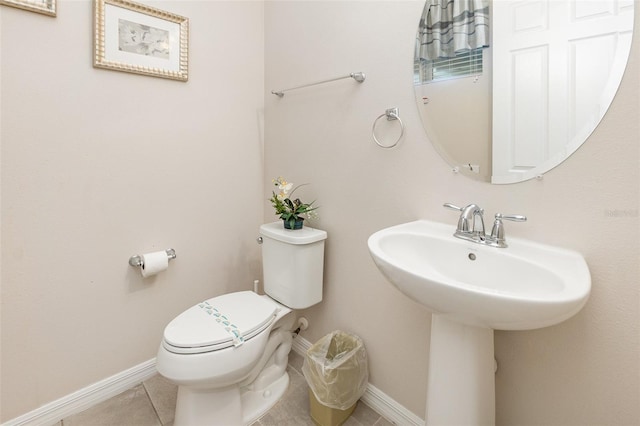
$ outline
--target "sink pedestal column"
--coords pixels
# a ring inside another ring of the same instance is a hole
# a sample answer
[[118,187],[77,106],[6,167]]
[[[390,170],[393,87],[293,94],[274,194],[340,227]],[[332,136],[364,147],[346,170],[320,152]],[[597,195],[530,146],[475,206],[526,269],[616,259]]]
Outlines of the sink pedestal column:
[[433,314],[432,319],[427,398],[426,426],[460,425],[487,426],[495,426],[495,369],[493,329],[465,325],[449,320],[438,314]]

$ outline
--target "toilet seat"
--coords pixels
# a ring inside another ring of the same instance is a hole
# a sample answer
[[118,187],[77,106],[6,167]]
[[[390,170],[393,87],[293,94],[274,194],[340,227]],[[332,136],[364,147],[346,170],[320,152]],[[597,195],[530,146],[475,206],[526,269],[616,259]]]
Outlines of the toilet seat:
[[167,351],[178,354],[196,354],[221,350],[232,347],[238,347],[268,328],[273,322],[279,309],[278,305],[270,300],[251,291],[242,291],[222,295],[207,300],[193,306],[179,315],[166,326],[164,333],[163,345]]

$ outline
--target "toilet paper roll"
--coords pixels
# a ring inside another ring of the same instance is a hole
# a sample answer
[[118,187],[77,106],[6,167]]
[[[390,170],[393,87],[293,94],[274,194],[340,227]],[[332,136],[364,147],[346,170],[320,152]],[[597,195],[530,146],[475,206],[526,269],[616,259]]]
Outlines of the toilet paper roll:
[[141,272],[143,277],[147,277],[152,276],[167,269],[168,265],[168,257],[166,251],[161,251],[141,255],[142,259]]

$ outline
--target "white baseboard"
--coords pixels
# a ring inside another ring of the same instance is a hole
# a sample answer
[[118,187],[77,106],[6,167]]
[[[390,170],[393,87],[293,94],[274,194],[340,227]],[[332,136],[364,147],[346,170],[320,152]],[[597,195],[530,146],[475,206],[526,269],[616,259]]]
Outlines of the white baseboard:
[[91,407],[133,387],[156,374],[156,362],[155,358],[100,381],[38,408],[30,412],[3,423],[2,426],[47,426],[54,425],[62,419]]
[[[394,400],[376,387],[369,383],[365,392],[360,400],[379,414],[396,425],[407,426],[425,426],[425,421]],[[293,341],[292,349],[303,357],[312,344],[302,337],[298,335]]]

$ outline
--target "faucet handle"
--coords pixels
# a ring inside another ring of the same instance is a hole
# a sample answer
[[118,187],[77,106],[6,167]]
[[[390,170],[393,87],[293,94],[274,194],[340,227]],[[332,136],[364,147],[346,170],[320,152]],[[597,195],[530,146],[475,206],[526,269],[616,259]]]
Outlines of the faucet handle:
[[498,220],[498,219],[514,221],[521,222],[527,221],[527,217],[523,215],[507,215],[499,213],[495,213],[495,219]]
[[444,207],[449,209],[458,211],[462,211],[464,209],[461,207],[459,207],[450,203],[444,203],[443,206]]
[[508,220],[512,221],[523,222],[527,220],[526,216],[520,215],[507,215],[499,213],[495,213],[495,220],[493,225],[491,234],[490,239],[495,246],[500,247],[507,247],[505,240],[503,220]]

